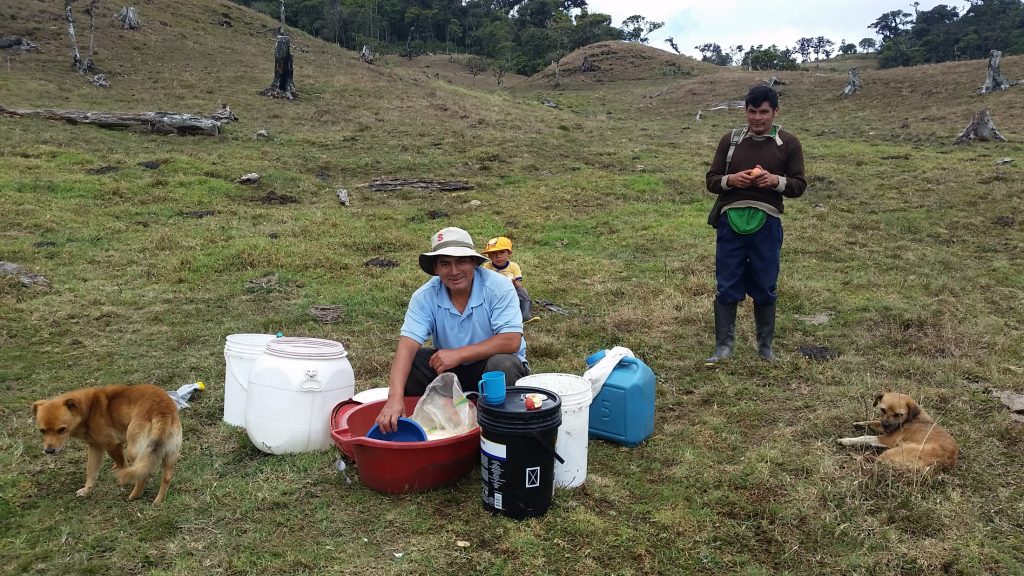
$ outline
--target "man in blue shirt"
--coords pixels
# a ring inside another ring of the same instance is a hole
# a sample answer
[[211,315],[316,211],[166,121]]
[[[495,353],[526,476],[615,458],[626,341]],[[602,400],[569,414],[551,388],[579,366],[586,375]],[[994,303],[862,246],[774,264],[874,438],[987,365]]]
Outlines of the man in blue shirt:
[[[431,251],[419,255],[420,268],[433,277],[414,293],[409,303],[390,373],[388,399],[376,420],[384,432],[395,430],[398,418],[404,414],[404,396],[419,396],[440,373],[451,372],[457,376],[463,391],[476,391],[483,372],[500,371],[505,373],[507,387],[529,373],[523,336],[523,323],[517,294],[512,284],[502,275],[479,266],[488,259],[476,252],[472,238],[464,229],[450,227],[433,234]],[[432,340],[433,348],[422,347],[428,338]]]

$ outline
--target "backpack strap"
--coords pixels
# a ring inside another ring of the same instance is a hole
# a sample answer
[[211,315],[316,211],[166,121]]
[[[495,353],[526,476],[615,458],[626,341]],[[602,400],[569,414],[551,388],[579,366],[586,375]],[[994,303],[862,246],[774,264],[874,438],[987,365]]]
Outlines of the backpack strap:
[[747,131],[746,127],[742,128],[732,129],[730,140],[730,147],[726,156],[725,173],[729,174],[729,169],[735,148],[745,135]]

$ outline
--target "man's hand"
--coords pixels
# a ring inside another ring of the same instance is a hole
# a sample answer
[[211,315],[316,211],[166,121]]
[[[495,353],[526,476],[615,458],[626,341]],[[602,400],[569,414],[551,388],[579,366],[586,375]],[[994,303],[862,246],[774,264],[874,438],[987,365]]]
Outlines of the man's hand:
[[448,371],[462,364],[462,353],[457,349],[442,349],[433,354],[429,361],[430,367],[438,374]]
[[729,186],[733,188],[748,188],[755,187],[760,188],[775,189],[778,185],[780,181],[778,176],[770,173],[765,170],[761,169],[756,177],[751,176],[751,170],[729,174],[727,181]]
[[389,433],[396,430],[399,417],[403,416],[404,410],[404,397],[393,398],[389,398],[376,419],[376,423],[380,426],[381,431],[385,433]]
[[776,189],[780,181],[778,176],[763,170],[757,177],[752,179],[754,185],[760,188]]
[[734,188],[749,188],[753,184],[754,180],[750,175],[750,171],[742,171],[744,172],[739,172],[728,175],[727,180],[729,187]]

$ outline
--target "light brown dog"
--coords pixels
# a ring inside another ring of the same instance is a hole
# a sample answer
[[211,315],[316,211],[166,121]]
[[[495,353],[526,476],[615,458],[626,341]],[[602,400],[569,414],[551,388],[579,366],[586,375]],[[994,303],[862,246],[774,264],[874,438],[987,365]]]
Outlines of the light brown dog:
[[162,464],[163,476],[154,504],[163,503],[179,455],[182,438],[182,431],[176,404],[164,390],[149,384],[131,386],[117,385],[79,389],[48,400],[36,401],[33,406],[36,421],[44,440],[44,453],[57,455],[70,437],[82,439],[89,445],[85,486],[77,491],[77,496],[84,496],[95,486],[105,451],[112,458],[118,484],[136,483],[128,499],[133,500],[140,496],[150,475]]
[[953,438],[939,425],[907,394],[888,392],[877,394],[873,403],[880,410],[880,420],[854,422],[854,426],[866,426],[882,434],[878,436],[859,436],[839,439],[839,443],[848,446],[868,446],[887,449],[880,455],[880,459],[929,471],[940,469],[951,469],[956,465],[959,449]]

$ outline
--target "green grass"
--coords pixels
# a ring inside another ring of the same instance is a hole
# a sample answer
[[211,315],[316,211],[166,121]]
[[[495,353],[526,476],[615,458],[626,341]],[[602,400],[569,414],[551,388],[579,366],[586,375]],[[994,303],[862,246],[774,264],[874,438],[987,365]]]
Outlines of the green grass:
[[[782,361],[768,366],[755,358],[750,305],[739,310],[737,358],[714,372],[700,361],[711,350],[714,237],[705,220],[713,199],[704,190],[704,174],[720,135],[743,122],[736,112],[706,112],[698,125],[693,112],[741,94],[759,74],[725,71],[715,76],[502,92],[431,81],[399,62],[368,68],[347,52],[298,36],[310,52],[296,52],[298,102],[269,101],[254,94],[268,83],[272,41],[257,30],[274,24],[235,5],[185,0],[153,4],[163,12],[141,35],[107,30],[99,60],[115,85],[101,92],[66,70],[66,38],[44,18],[60,18],[59,7],[0,9],[46,50],[12,58],[9,72],[0,73],[0,106],[210,112],[226,99],[241,119],[218,138],[163,137],[0,117],[0,257],[49,277],[51,290],[24,288],[12,277],[0,278],[0,574],[688,574],[987,574],[1024,572],[1024,463],[1021,427],[986,390],[1021,389],[1024,304],[1021,237],[1022,121],[1017,88],[984,99],[1009,144],[951,145],[976,106],[984,61],[866,74],[864,95],[840,101],[845,74],[793,73],[784,89],[782,124],[804,142],[811,185],[805,197],[786,203],[777,349]],[[588,481],[578,490],[558,490],[548,515],[521,523],[489,515],[481,507],[477,472],[453,487],[411,496],[380,495],[335,471],[336,451],[281,457],[258,453],[244,432],[222,424],[224,336],[239,332],[278,332],[335,339],[347,346],[360,389],[384,385],[408,296],[426,279],[415,260],[434,231],[449,224],[467,228],[477,240],[508,234],[532,295],[569,308],[567,317],[539,310],[544,319],[527,327],[528,355],[536,372],[582,372],[584,356],[600,347],[625,344],[650,364],[659,377],[655,435],[635,449],[591,441]],[[152,508],[153,489],[131,504],[106,466],[89,498],[75,498],[84,473],[85,450],[79,442],[55,460],[42,454],[30,402],[83,385],[149,381],[169,389],[197,379],[212,385],[183,415],[184,454],[164,507]],[[963,456],[956,471],[929,479],[883,466],[861,452],[836,446],[877,390],[900,390],[915,396],[959,441]],[[465,179],[476,187],[465,192],[373,192],[360,186],[378,175]],[[305,311],[315,303],[344,306],[342,322],[320,326]],[[827,346],[841,355],[830,363],[803,360],[799,346]],[[275,289],[248,292],[245,281],[277,273]],[[296,196],[298,204],[260,204],[269,191]],[[1022,58],[1005,58],[1003,74],[1022,78]],[[185,35],[200,59],[169,49]],[[264,177],[255,188],[233,183],[253,170]],[[397,269],[366,267],[374,256],[398,261]],[[832,319],[816,326],[798,318],[826,312]],[[226,10],[236,23],[231,30],[214,25]],[[334,191],[345,187],[352,206],[339,206]],[[540,95],[560,102],[558,110],[536,104]],[[997,216],[1016,217],[1015,228],[999,225]]]

